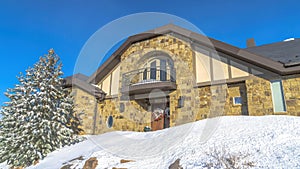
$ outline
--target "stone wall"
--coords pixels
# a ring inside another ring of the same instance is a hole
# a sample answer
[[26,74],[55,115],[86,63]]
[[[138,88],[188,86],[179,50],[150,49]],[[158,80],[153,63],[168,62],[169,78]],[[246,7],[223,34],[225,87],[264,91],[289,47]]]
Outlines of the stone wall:
[[[189,44],[179,39],[169,35],[163,35],[155,38],[135,43],[125,51],[121,57],[120,72],[121,76],[124,73],[134,70],[140,69],[146,58],[142,58],[146,55],[151,52],[157,51],[162,52],[166,54],[172,59],[174,63],[174,67],[176,71],[176,78],[177,90],[169,94],[170,98],[170,115],[172,120],[170,122],[170,126],[173,126],[189,122],[194,121],[194,115],[198,111],[195,105],[196,89],[194,88],[195,82],[193,63],[194,52]],[[142,105],[134,104],[126,104],[125,113],[129,113],[128,110],[133,109],[138,109]],[[185,97],[184,105],[185,104],[182,108],[178,108],[178,100],[181,95]],[[122,76],[120,79],[120,88],[122,85]],[[134,103],[136,101],[130,101],[130,103]],[[120,93],[119,97],[120,99],[121,95]],[[144,109],[143,111],[148,111]]]
[[[180,90],[170,93],[170,101],[171,119],[170,126],[176,126],[188,122],[195,121],[211,117],[226,115],[243,115],[242,111],[247,111],[249,115],[257,116],[264,115],[274,115],[273,109],[272,96],[270,84],[270,81],[262,78],[253,76],[253,77],[243,82],[226,85],[215,85],[197,88],[195,96],[191,98],[186,97],[187,100],[191,99],[192,105],[185,104],[183,108],[178,108],[178,98],[181,94]],[[105,105],[102,110],[99,107],[99,113],[104,115],[102,121],[108,118],[108,112],[112,113],[115,120],[114,127],[113,125],[114,130],[143,131],[143,127],[147,125],[150,126],[150,112],[148,112],[135,101],[131,101],[124,103],[132,106],[128,106],[124,113],[120,113],[116,105],[117,99],[113,100],[108,100],[99,105]],[[300,116],[300,78],[294,77],[290,77],[282,81],[286,104],[287,108],[287,112],[278,114],[295,115]],[[242,100],[247,99],[242,105],[233,105],[233,97],[237,97],[242,95]],[[105,131],[106,126],[103,126],[102,130]]]
[[203,87],[197,88],[198,92],[199,102],[197,102],[196,106],[199,106],[199,110],[196,115],[195,117],[195,121],[210,117],[213,117],[227,115],[242,115],[242,111],[247,111],[247,107],[245,103],[241,105],[234,105],[233,102],[233,97],[237,97],[242,96],[242,99],[245,99],[244,93],[246,89],[245,88],[245,84],[246,83],[242,82],[241,83],[220,85],[214,85]]
[[[128,107],[125,112],[121,113],[120,110],[120,101],[116,98],[107,99],[101,102],[97,102],[97,100],[90,94],[76,87],[72,87],[72,92],[74,96],[75,111],[79,116],[81,124],[80,128],[82,128],[85,132],[81,134],[98,134],[116,130],[131,131],[143,131],[145,126],[150,126],[151,114],[143,109],[139,104],[134,101],[122,102],[122,104],[128,104],[133,105],[137,109],[132,109],[132,107]],[[110,128],[107,127],[107,120],[110,115],[112,116],[114,121],[112,127]]]
[[[226,115],[247,115],[249,114],[248,109],[248,103],[246,87],[245,82],[241,82],[239,83],[229,84],[228,87],[227,95],[226,99],[225,112]],[[242,101],[242,104],[234,104],[234,100],[233,102],[234,97],[241,97]]]
[[[124,102],[120,102],[117,98],[113,98],[111,99],[107,99],[104,101],[99,103],[98,108],[99,116],[99,120],[97,126],[97,130],[96,128],[97,133],[103,133],[109,131],[119,130],[126,131],[139,131],[139,132],[143,131],[145,126],[150,126],[151,114],[143,109],[139,104],[134,101]],[[113,117],[113,126],[110,128],[107,127],[107,120],[110,115]],[[120,112],[120,104],[125,104],[125,108],[124,112]],[[133,106],[126,106],[126,104],[135,105]],[[134,107],[136,109],[131,109]]]
[[282,80],[283,90],[285,100],[286,104],[286,110],[288,111],[284,112],[274,113],[273,107],[272,96],[271,86],[270,81],[259,77],[254,77],[254,76],[250,79],[246,81],[247,90],[248,104],[249,115],[271,115],[275,114],[290,115],[294,115],[299,116],[300,114],[300,79],[298,75],[296,76],[297,75],[293,76],[286,77]]
[[252,78],[247,80],[246,82],[248,107],[249,115],[271,115],[273,114],[273,110],[272,95],[271,90],[270,81],[266,80],[262,78],[256,77],[253,76]]
[[73,86],[72,91],[73,96],[74,94],[74,98],[75,110],[80,119],[81,125],[80,127],[83,128],[84,132],[83,134],[93,134],[94,132],[94,125],[95,119],[94,121],[95,115],[95,113],[97,105],[97,101],[95,98],[95,97],[79,88]]
[[197,116],[195,117],[198,117],[197,120],[203,118],[220,116],[225,114],[224,110],[225,102],[226,104],[227,89],[227,85],[211,85],[213,86],[202,87],[198,88],[198,94],[200,97],[200,110]]
[[287,114],[291,115],[300,116],[300,79],[299,75],[297,76],[291,76],[284,80],[282,82],[285,98],[287,110]]
[[[175,37],[168,35],[164,35],[133,44],[123,53],[121,57],[119,87],[119,95],[112,97],[110,96],[102,102],[98,103],[93,96],[77,88],[73,88],[77,113],[82,113],[80,116],[83,128],[87,134],[97,134],[115,130],[143,131],[145,126],[151,126],[151,114],[148,103],[138,100],[122,99],[123,95],[121,92],[122,86],[122,74],[135,70],[140,69],[144,62],[144,56],[151,52],[158,51],[165,53],[174,61],[174,67],[176,71],[176,78],[177,90],[173,91],[169,93],[170,107],[170,127],[210,117],[226,115],[270,115],[274,114],[270,81],[253,75],[244,81],[229,84],[215,85],[210,85],[202,87],[195,87],[194,66],[194,59],[195,53],[189,44]],[[283,80],[283,91],[284,89],[287,112],[282,114],[300,115],[300,78],[291,76]],[[243,101],[242,105],[233,105],[233,98],[241,96]],[[114,122],[111,128],[107,128],[107,118],[112,115]],[[184,107],[178,107],[178,100],[180,96],[184,96]]]

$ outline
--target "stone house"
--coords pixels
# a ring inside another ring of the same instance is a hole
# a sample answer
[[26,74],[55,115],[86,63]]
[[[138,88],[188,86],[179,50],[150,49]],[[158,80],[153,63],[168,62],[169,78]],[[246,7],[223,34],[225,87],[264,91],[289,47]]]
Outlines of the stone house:
[[76,106],[76,111],[81,121],[82,126],[86,134],[97,134],[115,130],[144,131],[145,127],[157,130],[211,117],[226,115],[250,115],[254,116],[267,115],[300,115],[300,39],[292,39],[285,41],[256,47],[253,40],[247,41],[248,46],[245,50],[171,24],[147,32],[131,36],[123,43],[93,75],[89,77],[79,74],[66,78],[66,87],[72,89]]

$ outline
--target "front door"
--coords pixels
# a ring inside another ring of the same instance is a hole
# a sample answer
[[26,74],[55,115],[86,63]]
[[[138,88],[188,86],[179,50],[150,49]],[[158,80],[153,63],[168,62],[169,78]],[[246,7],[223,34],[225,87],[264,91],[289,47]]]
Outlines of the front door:
[[169,127],[169,114],[170,116],[169,107],[169,102],[165,103],[152,103],[151,106],[152,115],[151,118],[151,127],[152,131],[160,130]]

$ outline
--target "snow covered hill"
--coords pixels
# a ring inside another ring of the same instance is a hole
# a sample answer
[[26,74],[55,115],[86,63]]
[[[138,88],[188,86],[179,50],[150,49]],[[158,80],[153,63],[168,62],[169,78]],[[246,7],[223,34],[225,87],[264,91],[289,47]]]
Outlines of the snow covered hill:
[[[244,160],[254,162],[255,168],[300,168],[300,117],[284,116],[263,116],[259,117],[247,116],[224,116],[226,117],[213,118],[154,132],[141,133],[133,132],[113,132],[95,136],[87,136],[87,140],[72,146],[66,147],[51,153],[36,166],[28,167],[31,169],[58,169],[64,165],[71,164],[73,168],[82,168],[86,160],[92,157],[96,157],[98,161],[97,168],[102,169],[115,167],[119,168],[140,169],[152,169],[156,168],[167,169],[176,159],[180,159],[180,164],[183,168],[192,169],[202,168],[214,159],[208,155],[215,151],[222,153],[227,152],[230,154],[247,155]],[[133,160],[135,162],[120,163],[120,159]],[[9,168],[3,164],[0,164],[0,168]],[[81,156],[84,158],[75,159]]]

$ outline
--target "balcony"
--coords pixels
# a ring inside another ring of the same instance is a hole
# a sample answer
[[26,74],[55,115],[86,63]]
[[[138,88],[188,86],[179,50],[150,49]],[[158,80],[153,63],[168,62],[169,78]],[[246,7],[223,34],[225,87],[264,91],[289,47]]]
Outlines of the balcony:
[[175,90],[176,88],[176,73],[174,68],[167,66],[163,66],[165,67],[150,67],[134,70],[123,74],[122,77],[123,78],[122,85],[122,93],[131,95],[138,94],[145,94],[149,93],[154,89],[158,89],[164,91],[168,91]]

